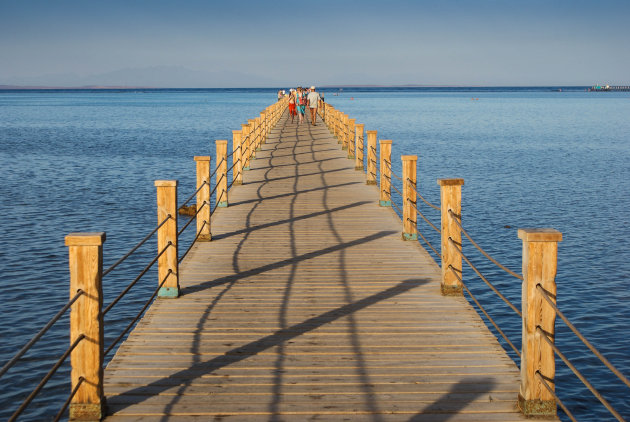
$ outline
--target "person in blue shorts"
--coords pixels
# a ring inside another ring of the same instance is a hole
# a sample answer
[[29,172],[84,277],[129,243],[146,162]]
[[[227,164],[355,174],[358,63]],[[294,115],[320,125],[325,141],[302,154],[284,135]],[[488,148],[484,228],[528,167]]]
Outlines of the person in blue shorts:
[[298,87],[296,97],[297,109],[299,117],[299,121],[300,125],[302,123],[304,119],[306,106],[307,102],[306,94],[302,88],[303,87]]

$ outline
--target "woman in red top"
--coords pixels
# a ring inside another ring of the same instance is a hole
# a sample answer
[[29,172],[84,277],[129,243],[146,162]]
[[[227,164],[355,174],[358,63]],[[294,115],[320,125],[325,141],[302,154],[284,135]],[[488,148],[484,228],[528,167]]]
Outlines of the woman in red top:
[[291,91],[289,97],[289,113],[291,117],[291,121],[293,124],[293,120],[296,115],[297,115],[296,108],[296,100],[295,91]]

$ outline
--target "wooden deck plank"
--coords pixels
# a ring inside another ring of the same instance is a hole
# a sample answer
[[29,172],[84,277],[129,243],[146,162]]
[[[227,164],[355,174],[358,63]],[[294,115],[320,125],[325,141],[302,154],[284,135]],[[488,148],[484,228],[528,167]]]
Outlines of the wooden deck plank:
[[440,270],[429,254],[416,242],[402,241],[400,221],[391,208],[378,207],[378,187],[365,185],[365,179],[321,122],[316,126],[291,124],[285,117],[274,130],[244,176],[244,184],[229,191],[229,208],[219,209],[212,219],[212,242],[196,243],[180,267],[181,298],[156,301],[116,354],[105,371],[105,387],[111,422],[146,421],[198,421],[202,420],[277,421],[330,420],[359,421],[461,421],[524,420],[515,407],[520,372],[468,302],[463,297],[445,297],[440,294]]

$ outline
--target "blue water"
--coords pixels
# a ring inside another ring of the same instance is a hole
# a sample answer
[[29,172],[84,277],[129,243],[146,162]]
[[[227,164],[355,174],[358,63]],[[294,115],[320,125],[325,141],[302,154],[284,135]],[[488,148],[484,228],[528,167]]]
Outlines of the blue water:
[[[630,93],[592,93],[566,88],[559,92],[545,88],[517,89],[345,89],[336,97],[337,89],[325,91],[327,101],[378,133],[379,139],[393,139],[393,169],[400,174],[400,154],[418,154],[418,190],[428,201],[439,204],[438,178],[463,177],[463,224],[479,244],[506,266],[520,273],[522,245],[516,233],[518,227],[552,227],[563,233],[558,262],[558,304],[571,320],[625,375],[630,375],[629,301],[630,295],[630,118]],[[104,266],[109,266],[156,225],[154,179],[178,179],[180,198],[189,197],[195,183],[194,155],[214,155],[214,139],[231,139],[231,132],[275,100],[275,90],[252,90],[176,90],[130,91],[0,92],[0,162],[2,166],[0,244],[0,269],[4,282],[0,291],[0,365],[4,364],[68,299],[67,251],[63,236],[74,231],[105,231]],[[0,381],[0,420],[7,419],[69,344],[66,317]],[[629,389],[614,378],[558,320],[557,345],[624,417],[630,417]],[[579,420],[612,420],[611,416],[558,359],[557,391]],[[117,335],[144,303],[157,284],[156,272],[150,272],[106,318],[106,345]],[[520,320],[467,268],[463,278],[514,343],[520,348]],[[67,366],[62,368],[21,420],[50,420],[69,393]],[[105,279],[105,304],[109,303],[155,254],[155,238]],[[520,282],[488,263],[465,241],[465,253],[504,294],[520,308]],[[437,235],[426,224],[419,223],[422,231],[437,248]],[[437,212],[425,207],[419,208],[436,224],[440,221]],[[187,246],[192,238],[189,230],[182,243]]]

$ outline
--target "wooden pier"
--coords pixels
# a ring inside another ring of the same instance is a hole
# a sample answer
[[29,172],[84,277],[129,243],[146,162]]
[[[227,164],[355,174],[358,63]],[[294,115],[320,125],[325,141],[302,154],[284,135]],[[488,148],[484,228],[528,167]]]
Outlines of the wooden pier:
[[379,187],[366,184],[366,178],[325,124],[292,123],[285,114],[272,130],[243,175],[243,184],[233,186],[223,206],[212,217],[211,241],[197,242],[179,267],[180,297],[157,299],[105,369],[103,389],[107,403],[108,421],[408,421],[506,421],[526,419],[517,408],[521,372],[463,296],[442,295],[442,270],[417,241],[404,241],[401,222],[389,206],[379,206]]

